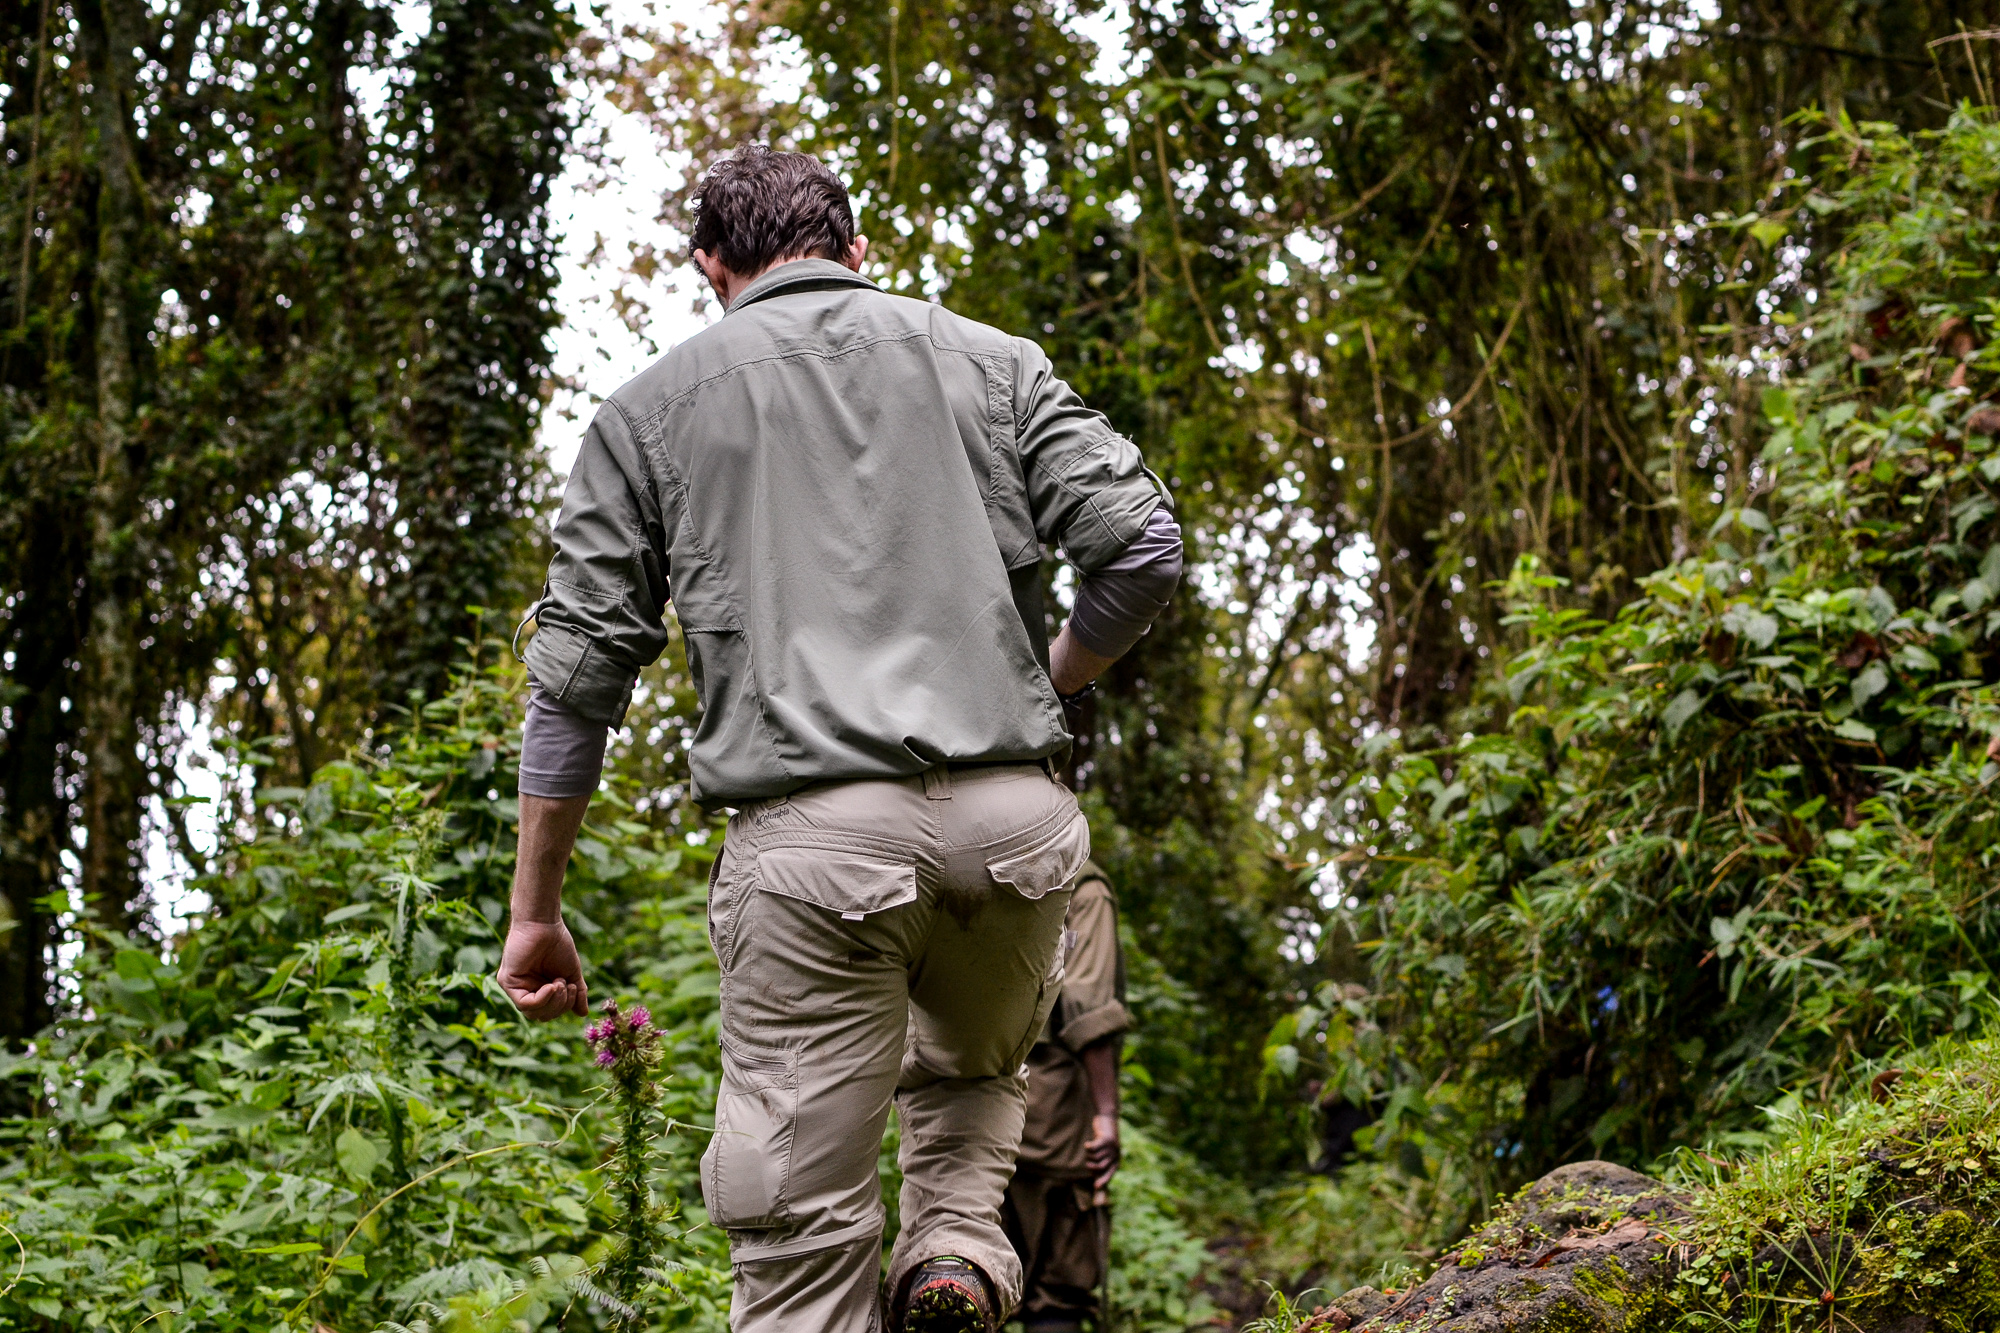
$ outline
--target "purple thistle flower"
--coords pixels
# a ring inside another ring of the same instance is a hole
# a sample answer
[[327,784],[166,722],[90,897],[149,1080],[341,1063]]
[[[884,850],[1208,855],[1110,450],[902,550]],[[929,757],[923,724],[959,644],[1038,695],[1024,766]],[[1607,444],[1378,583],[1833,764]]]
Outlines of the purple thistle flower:
[[650,1024],[651,1018],[649,1010],[645,1006],[641,1005],[635,1007],[629,1017],[629,1027],[634,1032],[640,1032]]
[[599,1052],[596,1057],[595,1062],[598,1067],[608,1068],[616,1063],[616,1054],[608,1048]]

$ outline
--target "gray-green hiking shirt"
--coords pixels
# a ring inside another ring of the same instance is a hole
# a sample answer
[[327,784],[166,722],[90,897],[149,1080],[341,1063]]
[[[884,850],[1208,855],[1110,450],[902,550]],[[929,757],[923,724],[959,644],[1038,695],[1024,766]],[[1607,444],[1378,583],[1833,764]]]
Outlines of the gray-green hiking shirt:
[[664,651],[670,594],[703,708],[689,760],[696,799],[710,808],[772,798],[819,781],[909,776],[942,761],[1039,760],[1070,741],[1049,677],[1038,567],[1044,545],[1058,548],[1086,576],[1116,559],[1166,495],[1132,444],[1078,399],[1037,346],[922,301],[893,296],[837,263],[813,258],[784,264],[751,283],[720,322],[680,344],[603,404],[584,438],[554,534],[555,555],[524,659],[539,686],[584,719],[619,725],[638,672]]

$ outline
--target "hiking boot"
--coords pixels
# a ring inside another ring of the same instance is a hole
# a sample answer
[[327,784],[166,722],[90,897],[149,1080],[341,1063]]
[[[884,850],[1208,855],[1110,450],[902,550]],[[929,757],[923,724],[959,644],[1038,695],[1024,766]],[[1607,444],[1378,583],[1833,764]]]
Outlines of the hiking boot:
[[909,1282],[900,1323],[900,1333],[999,1333],[999,1302],[989,1279],[976,1265],[951,1255],[930,1259],[916,1269]]

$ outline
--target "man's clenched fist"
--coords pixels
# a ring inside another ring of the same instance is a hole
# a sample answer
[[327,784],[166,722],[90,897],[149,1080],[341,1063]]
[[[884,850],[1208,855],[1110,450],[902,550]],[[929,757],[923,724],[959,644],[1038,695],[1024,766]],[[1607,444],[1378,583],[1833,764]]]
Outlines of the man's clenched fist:
[[587,1015],[589,1005],[580,959],[570,932],[562,922],[544,923],[516,920],[511,924],[495,979],[523,1014],[534,1021],[550,1021],[568,1013]]

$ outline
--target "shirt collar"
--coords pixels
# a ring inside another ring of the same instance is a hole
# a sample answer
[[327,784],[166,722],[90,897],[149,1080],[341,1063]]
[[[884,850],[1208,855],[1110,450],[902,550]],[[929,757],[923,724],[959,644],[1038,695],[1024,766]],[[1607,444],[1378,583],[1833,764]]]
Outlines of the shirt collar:
[[786,262],[762,274],[740,293],[729,307],[728,314],[768,297],[795,291],[850,287],[878,289],[876,284],[835,261],[819,258],[807,258]]

